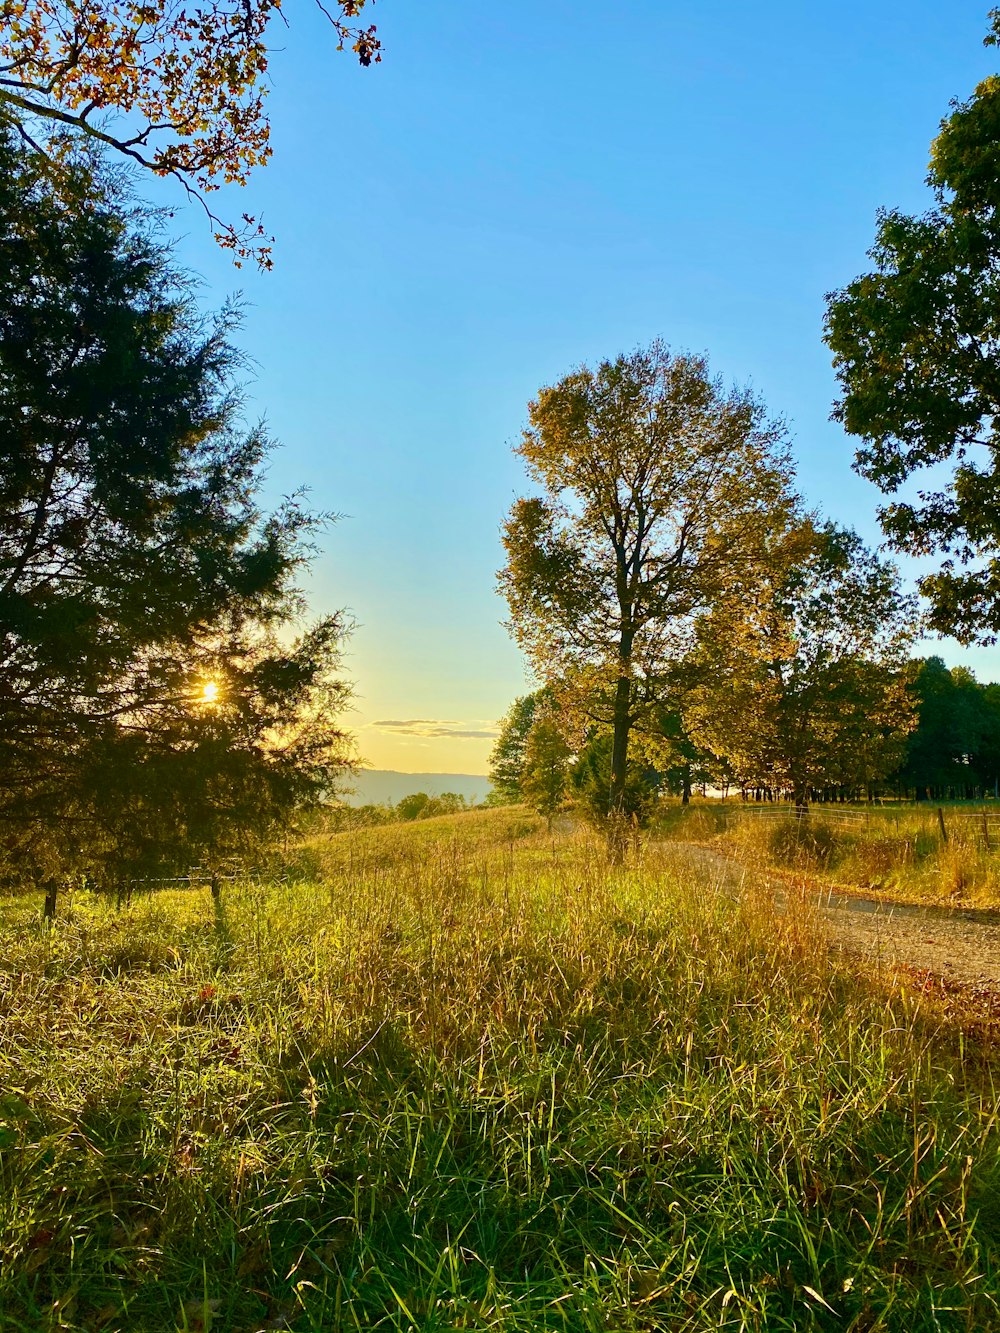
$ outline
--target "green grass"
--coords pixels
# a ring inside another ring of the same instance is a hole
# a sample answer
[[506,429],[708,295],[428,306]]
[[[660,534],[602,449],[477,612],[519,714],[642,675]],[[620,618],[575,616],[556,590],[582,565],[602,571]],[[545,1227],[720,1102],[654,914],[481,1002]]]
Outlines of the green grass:
[[801,871],[825,881],[914,902],[1000,907],[1000,809],[995,802],[987,807],[943,807],[947,840],[942,839],[936,805],[869,807],[813,806],[806,820],[797,819],[790,807],[745,806],[738,802],[706,801],[684,809],[678,804],[665,806],[658,816],[656,835],[673,840],[710,842],[750,864]]
[[987,1330],[1000,1327],[1000,1137],[996,1122],[996,1059],[986,1039],[949,1026],[925,1000],[828,956],[809,919],[776,918],[762,890],[733,901],[677,876],[669,846],[649,846],[638,865],[611,873],[587,834],[551,839],[523,812],[491,811],[319,841],[298,855],[300,882],[235,886],[217,911],[207,891],[162,892],[123,909],[80,895],[50,929],[29,898],[2,903],[0,1000],[0,1330],[449,1330]]

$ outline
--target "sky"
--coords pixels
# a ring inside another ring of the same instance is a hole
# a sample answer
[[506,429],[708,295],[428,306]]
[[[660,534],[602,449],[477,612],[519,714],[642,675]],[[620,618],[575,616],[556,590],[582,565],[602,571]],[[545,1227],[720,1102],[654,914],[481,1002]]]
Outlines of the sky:
[[[235,270],[200,217],[165,181],[146,189],[156,203],[176,206],[177,259],[200,276],[206,309],[240,291],[247,306],[240,344],[253,360],[247,412],[265,419],[277,442],[264,489],[269,504],[305,485],[315,508],[341,515],[325,535],[307,589],[316,613],[345,607],[357,622],[344,662],[356,692],[346,723],[374,768],[484,773],[498,717],[533,684],[503,625],[506,607],[495,591],[502,517],[527,486],[515,446],[536,390],[573,369],[663,337],[674,349],[707,352],[713,372],[753,388],[792,431],[799,487],[807,502],[876,543],[878,491],[852,473],[853,442],[828,418],[837,387],[821,336],[825,294],[863,272],[879,206],[925,209],[928,148],[952,97],[966,97],[999,59],[984,46],[987,0],[844,0],[834,7],[770,0],[691,4],[689,0],[548,0],[541,4],[460,3],[456,0],[379,0],[372,14],[384,45],[384,62],[364,71],[335,42],[316,6],[292,4],[270,65],[273,160],[241,192],[216,197],[218,212],[258,214],[276,238],[274,271]],[[1000,678],[998,652],[932,640],[918,650],[972,666],[981,680]]]

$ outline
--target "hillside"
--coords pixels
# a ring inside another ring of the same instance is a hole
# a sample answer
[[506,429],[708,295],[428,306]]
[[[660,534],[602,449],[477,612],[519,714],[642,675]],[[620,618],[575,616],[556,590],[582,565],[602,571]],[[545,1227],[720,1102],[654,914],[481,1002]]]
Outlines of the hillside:
[[836,948],[807,898],[780,912],[767,880],[650,838],[630,866],[609,867],[601,841],[584,826],[546,835],[544,821],[520,808],[490,808],[443,818],[366,828],[290,846],[289,875],[225,883],[217,899],[206,886],[157,889],[116,908],[114,897],[78,887],[70,911],[44,922],[40,894],[0,894],[0,1331],[11,1333],[251,1333],[256,1330],[529,1333],[966,1333],[1000,1329],[996,1027],[989,1011],[967,1013],[958,994]]
[[432,796],[453,792],[463,796],[469,801],[482,802],[489,793],[491,784],[488,778],[482,775],[438,773],[405,773],[388,770],[366,769],[352,779],[353,792],[348,792],[345,797],[349,804],[357,806],[371,804],[396,804],[407,795],[422,791]]

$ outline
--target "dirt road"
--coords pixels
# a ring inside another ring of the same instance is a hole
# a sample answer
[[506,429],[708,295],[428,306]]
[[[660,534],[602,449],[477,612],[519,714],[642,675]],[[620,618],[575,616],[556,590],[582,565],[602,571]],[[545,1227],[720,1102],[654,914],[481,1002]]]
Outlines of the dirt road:
[[[971,909],[926,907],[893,903],[867,896],[831,892],[814,884],[804,890],[828,926],[834,943],[884,964],[913,966],[974,988],[1000,989],[1000,912]],[[749,872],[739,863],[708,848],[682,843],[672,844],[679,861],[709,871],[722,888],[736,890]],[[791,878],[772,877],[770,881],[778,906],[787,910],[791,897],[802,890],[794,887]]]

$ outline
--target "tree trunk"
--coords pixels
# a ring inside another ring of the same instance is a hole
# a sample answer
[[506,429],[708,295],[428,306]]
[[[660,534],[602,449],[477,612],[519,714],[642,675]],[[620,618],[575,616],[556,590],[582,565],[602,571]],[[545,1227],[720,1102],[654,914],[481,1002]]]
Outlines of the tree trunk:
[[691,764],[686,762],[683,768],[682,787],[682,804],[686,806],[690,803],[692,791],[691,776]]
[[613,717],[613,734],[609,799],[607,841],[608,858],[612,864],[621,864],[625,857],[628,837],[628,823],[625,807],[625,797],[627,777],[628,744],[631,725],[630,700],[630,680],[626,677],[619,677],[616,688]]
[[53,920],[56,914],[56,909],[58,894],[58,880],[55,878],[51,878],[45,882],[45,896],[43,910],[43,915],[45,919]]

